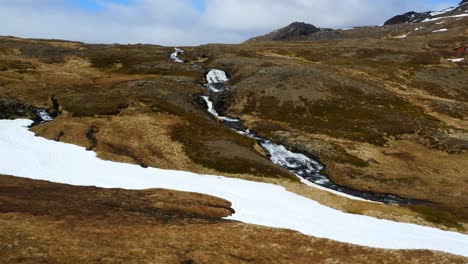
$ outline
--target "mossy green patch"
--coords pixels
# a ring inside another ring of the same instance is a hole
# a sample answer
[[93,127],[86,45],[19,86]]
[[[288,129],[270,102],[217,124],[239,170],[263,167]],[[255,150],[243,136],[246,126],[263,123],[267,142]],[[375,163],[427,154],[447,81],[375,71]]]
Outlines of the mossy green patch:
[[68,94],[57,96],[57,98],[62,108],[66,111],[70,112],[74,116],[78,117],[82,117],[98,115],[114,115],[119,114],[121,110],[127,107],[129,103],[126,95],[118,93],[108,93],[96,91],[95,93],[90,93],[92,92],[82,94],[78,93],[72,95]]
[[[273,96],[261,96],[253,94],[247,97],[248,102],[244,110],[244,114],[255,113],[263,118],[287,123],[295,129],[312,133],[324,133],[336,137],[348,138],[354,140],[371,143],[377,145],[382,145],[386,143],[385,135],[391,135],[396,136],[404,134],[412,134],[421,129],[433,129],[439,127],[439,122],[434,118],[424,113],[423,109],[410,104],[399,98],[386,93],[367,94],[355,87],[331,87],[332,92],[341,96],[334,100],[318,100],[314,102],[300,102],[286,101],[281,103],[279,99]],[[262,131],[266,134],[270,133],[267,128],[263,127]]]
[[104,70],[118,72],[128,74],[152,74],[163,75],[182,76],[199,77],[200,73],[190,65],[177,63],[170,61],[169,56],[172,50],[168,48],[164,48],[156,46],[138,45],[134,46],[118,45],[113,45],[111,46],[98,48],[94,46],[90,46],[90,50],[86,56],[91,62],[94,67]]
[[209,143],[215,141],[224,141],[233,143],[241,147],[246,154],[260,156],[255,151],[254,146],[256,142],[252,139],[239,134],[225,127],[223,124],[215,122],[202,112],[198,112],[194,110],[188,111],[169,101],[154,99],[152,110],[158,112],[162,112],[180,117],[186,121],[182,124],[174,125],[171,131],[171,135],[172,139],[183,144],[186,153],[192,161],[205,167],[214,169],[220,172],[229,173],[246,173],[256,175],[262,177],[281,177],[295,179],[293,175],[274,165],[265,159],[265,162],[260,162],[242,157],[242,153],[236,158],[231,157],[230,153],[225,153]]
[[440,209],[435,207],[423,205],[419,205],[417,206],[411,206],[410,209],[416,212],[422,216],[425,220],[438,224],[441,224],[448,227],[463,230],[463,228],[458,221],[458,217],[448,211]]

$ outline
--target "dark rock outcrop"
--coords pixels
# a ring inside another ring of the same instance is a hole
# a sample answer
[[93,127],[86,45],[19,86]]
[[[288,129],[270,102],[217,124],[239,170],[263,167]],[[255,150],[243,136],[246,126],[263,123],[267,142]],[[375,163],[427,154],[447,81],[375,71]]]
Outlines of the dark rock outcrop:
[[25,45],[19,49],[23,56],[29,58],[36,58],[44,62],[49,63],[60,63],[64,61],[66,56],[71,56],[77,54],[77,50],[69,48],[58,47],[54,47],[45,45],[39,45],[35,44],[33,45]]
[[253,38],[247,42],[266,41],[297,41],[306,40],[309,36],[313,34],[321,31],[321,29],[314,26],[314,25],[301,22],[294,22],[286,27],[276,30],[265,35]]
[[468,3],[468,0],[462,0],[459,5],[455,7],[451,7],[441,11],[437,12],[431,12],[431,11],[419,13],[413,11],[405,13],[404,14],[395,16],[385,22],[384,25],[392,25],[408,23],[418,23],[423,21],[427,19],[431,19],[441,17],[458,15],[465,14],[468,9],[468,5],[464,5]]
[[292,40],[307,36],[316,32],[320,31],[321,30],[313,25],[301,22],[294,22],[288,26],[279,30],[272,38],[272,40]]
[[[42,108],[38,108],[32,105],[30,105],[14,99],[0,99],[0,119],[29,119],[34,121],[32,126],[43,123],[52,121],[53,120],[49,113],[46,109]],[[58,112],[54,117],[58,116]]]
[[23,103],[16,100],[8,99],[0,99],[0,119],[9,119],[26,118],[33,119],[37,118],[36,112],[35,108],[29,105]]
[[384,25],[391,25],[407,23],[416,23],[420,22],[424,20],[430,16],[430,12],[419,13],[412,11],[404,14],[395,16],[384,23]]

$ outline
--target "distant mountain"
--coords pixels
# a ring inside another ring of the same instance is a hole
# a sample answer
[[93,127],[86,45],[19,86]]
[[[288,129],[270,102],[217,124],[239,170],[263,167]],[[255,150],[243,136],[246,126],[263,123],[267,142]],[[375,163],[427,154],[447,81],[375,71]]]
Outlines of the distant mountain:
[[441,11],[431,12],[433,11],[424,12],[420,13],[412,11],[399,15],[393,17],[385,22],[384,25],[393,25],[407,23],[417,23],[443,17],[458,16],[464,16],[464,15],[468,16],[468,0],[463,0],[458,6],[445,9]]
[[[334,30],[330,29],[319,28],[311,24],[300,22],[295,22],[286,27],[276,30],[264,35],[253,37],[243,43],[252,43],[270,41],[305,41],[332,40],[350,38],[382,38],[407,36],[410,31],[412,35],[418,35],[425,34],[448,27],[455,27],[464,22],[468,15],[468,0],[463,0],[457,6],[448,8],[441,11],[430,11],[418,13],[413,11],[398,15],[393,17],[384,23],[384,26],[374,26],[354,27]],[[415,27],[414,23],[420,23],[424,21],[424,26]],[[441,26],[447,20],[451,21],[450,25]]]
[[254,37],[246,42],[269,41],[295,41],[306,40],[310,35],[323,30],[314,26],[314,25],[301,22],[295,22],[285,27],[274,31],[262,36]]

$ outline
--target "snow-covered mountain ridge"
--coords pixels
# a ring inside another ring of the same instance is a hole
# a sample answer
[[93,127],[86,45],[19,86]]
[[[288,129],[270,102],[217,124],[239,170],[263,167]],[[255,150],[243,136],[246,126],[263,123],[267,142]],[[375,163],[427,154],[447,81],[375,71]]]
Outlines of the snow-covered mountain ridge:
[[465,0],[459,3],[459,5],[454,7],[450,7],[440,11],[429,11],[420,13],[412,11],[394,17],[386,21],[383,25],[392,25],[406,23],[412,23],[427,22],[436,20],[441,19],[447,17],[463,17],[468,16],[468,2]]

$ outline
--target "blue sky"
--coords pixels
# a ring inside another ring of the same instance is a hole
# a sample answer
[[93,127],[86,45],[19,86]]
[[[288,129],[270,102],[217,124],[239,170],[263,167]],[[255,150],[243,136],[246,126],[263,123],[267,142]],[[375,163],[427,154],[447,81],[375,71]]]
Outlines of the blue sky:
[[[102,10],[102,5],[99,4],[104,1],[93,0],[70,0],[70,1],[74,7],[88,11],[97,11]],[[428,4],[434,6],[443,5],[447,3],[454,5],[460,2],[460,0],[445,1],[443,0],[425,0]],[[199,11],[203,11],[205,7],[205,0],[191,0],[191,4]],[[125,5],[131,5],[134,0],[103,0],[106,2]]]
[[[100,4],[104,1],[92,0],[69,0],[71,4],[72,7],[83,10],[87,11],[92,12],[103,10],[103,6]],[[132,0],[107,0],[106,2],[124,5],[130,5]]]
[[[92,12],[104,10],[103,9],[102,3],[104,2],[117,4],[124,5],[131,5],[134,0],[106,0],[102,1],[94,0],[70,0],[72,6],[78,9],[79,9]],[[203,0],[191,0],[191,3],[194,8],[199,11],[203,11],[205,6],[205,1]]]
[[433,4],[439,4],[447,2],[451,2],[451,4],[455,5],[461,2],[461,0],[446,1],[436,0],[427,0],[428,3]]
[[209,43],[239,43],[251,37],[269,32],[297,21],[309,23],[326,28],[339,28],[368,25],[379,25],[395,15],[410,11],[434,11],[458,4],[462,0],[257,0],[55,0],[0,0],[0,16],[5,22],[0,29],[0,35],[8,35],[33,38],[50,38],[76,40],[91,43],[147,43],[167,45],[195,45]]

